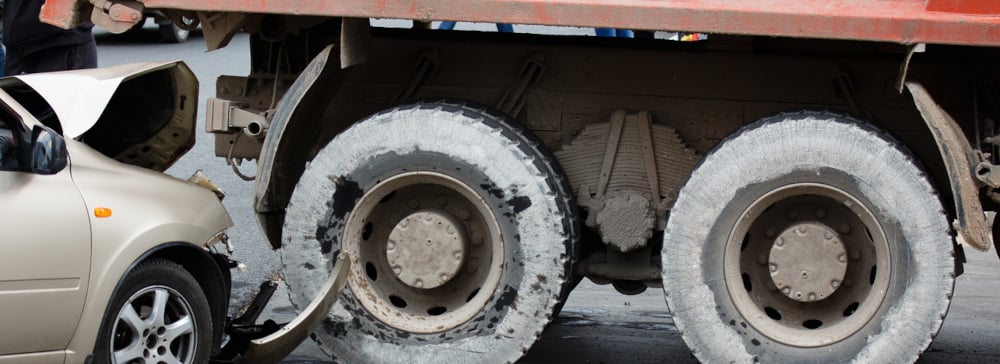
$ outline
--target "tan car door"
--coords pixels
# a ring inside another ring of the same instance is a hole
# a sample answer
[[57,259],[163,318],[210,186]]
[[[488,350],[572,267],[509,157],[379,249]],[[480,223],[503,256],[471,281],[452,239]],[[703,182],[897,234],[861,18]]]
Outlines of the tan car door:
[[[89,215],[81,196],[72,180],[69,166],[54,175],[37,175],[26,170],[26,149],[20,149],[16,156],[20,163],[7,159],[0,164],[0,359],[7,354],[34,352],[51,352],[59,358],[74,333],[81,315],[90,270],[91,238]],[[22,147],[30,138],[30,125],[37,122],[5,93],[0,90],[0,127],[8,130],[7,135],[14,135]]]

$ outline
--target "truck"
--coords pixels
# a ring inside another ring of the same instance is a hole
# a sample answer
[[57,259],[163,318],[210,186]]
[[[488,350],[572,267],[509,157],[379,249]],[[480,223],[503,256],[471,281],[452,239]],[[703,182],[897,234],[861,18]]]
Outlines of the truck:
[[[90,21],[115,33],[129,29],[151,8],[161,12],[185,30],[201,26],[209,50],[226,46],[240,30],[250,34],[250,75],[221,77],[207,106],[206,129],[215,135],[215,152],[231,163],[254,159],[254,212],[270,246],[280,251],[292,303],[302,309],[320,295],[337,259],[346,260],[346,289],[310,337],[339,362],[515,362],[529,349],[581,279],[610,285],[626,296],[662,286],[668,310],[691,353],[702,362],[914,362],[929,345],[944,321],[967,246],[984,252],[997,243],[995,218],[1000,198],[1000,86],[1000,2],[955,0],[778,0],[758,1],[528,0],[430,1],[46,0],[41,20],[65,28]],[[632,30],[634,38],[433,30],[436,21]],[[667,33],[707,34],[707,39],[687,43],[664,39]],[[404,28],[381,27],[375,19],[399,19]]]

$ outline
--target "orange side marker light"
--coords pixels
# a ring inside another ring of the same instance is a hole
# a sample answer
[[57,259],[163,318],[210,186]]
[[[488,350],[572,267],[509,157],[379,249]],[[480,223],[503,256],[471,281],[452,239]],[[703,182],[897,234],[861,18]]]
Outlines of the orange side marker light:
[[112,214],[112,210],[108,208],[102,207],[98,207],[94,209],[94,215],[99,218],[106,218],[111,216]]

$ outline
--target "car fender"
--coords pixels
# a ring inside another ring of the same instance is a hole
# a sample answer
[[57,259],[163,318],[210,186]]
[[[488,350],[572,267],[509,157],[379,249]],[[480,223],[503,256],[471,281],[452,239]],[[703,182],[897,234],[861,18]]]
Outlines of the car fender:
[[[68,349],[67,362],[81,362],[92,350],[105,308],[113,293],[115,287],[131,266],[145,254],[167,243],[187,244],[197,249],[206,249],[205,245],[214,242],[219,234],[232,225],[232,220],[214,193],[205,188],[156,172],[119,163],[78,142],[67,140],[73,177],[83,197],[92,221],[92,258],[91,278],[84,307],[84,313],[76,334]],[[111,216],[98,217],[93,212],[100,207]]]

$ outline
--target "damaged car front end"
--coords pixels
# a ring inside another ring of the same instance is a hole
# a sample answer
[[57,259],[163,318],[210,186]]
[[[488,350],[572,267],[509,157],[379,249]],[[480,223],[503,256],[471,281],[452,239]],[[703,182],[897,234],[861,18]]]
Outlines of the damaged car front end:
[[194,145],[197,92],[197,79],[182,62],[136,64],[102,69],[19,76],[0,79],[0,137],[6,146],[0,167],[0,219],[5,227],[0,252],[11,264],[0,265],[0,306],[5,308],[0,327],[20,327],[0,333],[0,359],[81,362],[128,362],[134,359],[190,363],[206,362],[217,350],[223,334],[231,284],[229,269],[232,263],[220,246],[227,244],[226,230],[234,224],[214,191],[161,173]]
[[233,247],[226,232],[234,223],[221,203],[224,193],[199,171],[186,182],[162,173],[195,145],[198,82],[192,71],[181,61],[122,65],[109,68],[26,75],[0,79],[0,219],[3,223],[0,254],[15,263],[0,266],[0,327],[31,327],[22,332],[0,332],[0,361],[90,362],[277,363],[309,335],[323,319],[344,286],[348,262],[340,258],[328,280],[309,307],[288,324],[256,323],[278,283],[265,281],[255,299],[241,317],[227,317],[232,282],[230,270],[239,264],[228,257]]

